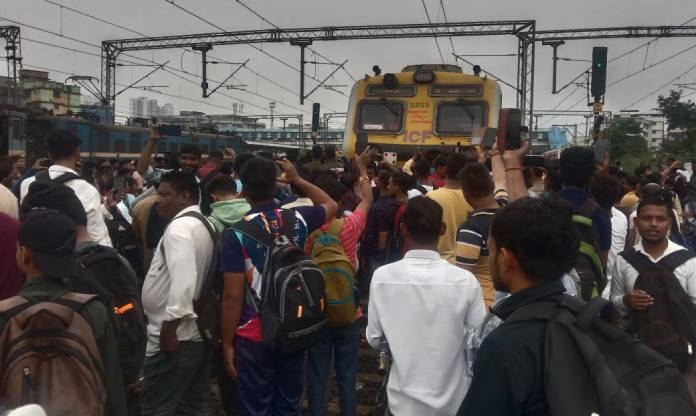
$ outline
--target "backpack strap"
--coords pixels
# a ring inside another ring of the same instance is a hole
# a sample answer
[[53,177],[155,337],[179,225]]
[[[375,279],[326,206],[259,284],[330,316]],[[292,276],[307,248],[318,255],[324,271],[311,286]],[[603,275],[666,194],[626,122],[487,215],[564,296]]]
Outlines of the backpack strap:
[[428,192],[426,188],[422,185],[418,185],[415,189],[416,189],[420,192],[425,196]]
[[625,259],[639,274],[647,267],[653,264],[645,255],[637,251],[631,247],[626,249],[622,252],[619,255]]
[[74,173],[70,172],[65,172],[55,178],[51,178],[48,169],[36,173],[35,177],[37,182],[45,183],[52,182],[63,184],[66,182],[76,179],[80,179],[80,177]]
[[69,292],[59,298],[52,301],[52,302],[60,304],[67,307],[71,309],[76,313],[80,313],[85,305],[91,301],[98,298],[93,294],[84,294],[73,292]]
[[[217,256],[219,247],[216,231],[204,215],[198,212],[194,211],[189,211],[173,219],[167,226],[167,227],[177,219],[186,217],[190,217],[195,218],[202,222],[210,235],[214,245],[213,256],[213,260]],[[166,256],[163,241],[160,244],[160,251],[162,255],[164,263],[166,264]]]
[[680,250],[670,254],[666,256],[657,263],[658,264],[666,268],[673,273],[678,267],[682,265],[687,261],[695,257],[693,253],[688,250]]
[[250,221],[249,221],[243,219],[232,225],[228,228],[234,231],[243,234],[252,239],[258,242],[267,248],[271,248],[274,244],[274,240],[271,234],[262,229],[258,226]]
[[591,198],[587,198],[584,203],[579,206],[576,210],[579,214],[588,218],[592,218],[592,217],[600,207],[598,203]]
[[32,302],[22,296],[18,295],[4,300],[0,302],[0,314],[8,319],[18,314],[24,310],[32,305]]
[[336,219],[332,220],[326,232],[326,233],[334,236],[339,237],[341,232],[343,229],[345,222],[345,220],[341,218],[342,219]]

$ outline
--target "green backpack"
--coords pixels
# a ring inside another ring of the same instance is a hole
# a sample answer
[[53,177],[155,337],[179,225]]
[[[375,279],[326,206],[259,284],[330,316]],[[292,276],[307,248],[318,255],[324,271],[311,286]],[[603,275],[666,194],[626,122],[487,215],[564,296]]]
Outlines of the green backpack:
[[344,219],[334,219],[330,224],[326,232],[319,229],[313,232],[310,236],[311,243],[310,250],[311,258],[324,275],[325,279],[325,288],[328,310],[328,316],[327,327],[339,327],[351,324],[355,318],[356,306],[354,289],[355,285],[355,271],[342,246],[339,237],[344,224]]

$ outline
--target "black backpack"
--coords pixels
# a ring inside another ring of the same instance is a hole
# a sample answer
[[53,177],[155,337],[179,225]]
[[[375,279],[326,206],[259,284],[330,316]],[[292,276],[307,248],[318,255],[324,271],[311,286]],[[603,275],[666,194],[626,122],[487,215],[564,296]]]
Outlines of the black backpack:
[[140,290],[135,272],[128,263],[115,249],[105,246],[95,245],[86,248],[77,253],[82,272],[74,289],[78,292],[93,294],[112,311],[119,338],[119,353],[125,386],[137,381],[143,362],[147,341],[144,312],[140,298]]
[[37,172],[35,175],[35,181],[43,183],[49,183],[64,184],[69,181],[77,179],[83,179],[76,174],[71,172],[67,172],[63,173],[55,178],[51,178],[48,169]]
[[639,274],[634,285],[634,289],[640,289],[651,295],[655,299],[654,304],[644,310],[631,310],[631,328],[642,342],[675,362],[684,371],[691,360],[692,346],[696,348],[696,307],[674,274],[675,269],[694,257],[689,250],[680,250],[666,256],[656,264],[641,253],[629,248],[620,254]]
[[[197,298],[193,300],[194,311],[197,316],[197,326],[200,334],[203,340],[211,349],[214,354],[219,353],[222,345],[221,334],[221,302],[223,286],[223,279],[218,267],[220,250],[222,245],[221,237],[206,218],[201,213],[194,211],[189,211],[176,218],[192,217],[197,219],[204,224],[214,244],[210,266],[207,274],[202,284],[200,292]],[[166,257],[163,243],[159,245],[163,260],[166,265]]]
[[105,221],[113,247],[129,262],[131,266],[136,272],[140,284],[142,284],[143,257],[142,244],[140,240],[136,237],[132,226],[122,214],[120,210],[116,209],[112,214],[112,219],[105,219]]
[[254,223],[242,220],[230,227],[233,231],[238,232],[258,242],[267,249],[262,275],[261,300],[248,285],[245,290],[250,293],[257,310],[260,314],[263,340],[277,352],[287,354],[308,349],[317,339],[327,320],[327,305],[324,276],[315,263],[305,254],[304,250],[296,246],[291,239],[297,219],[294,210],[281,210],[282,226],[277,239]]
[[594,298],[587,303],[565,294],[560,302],[538,301],[527,305],[517,310],[505,321],[504,326],[523,321],[547,321],[544,348],[545,392],[551,414],[555,416],[587,416],[594,413],[605,416],[694,416],[696,412],[683,376],[674,364],[633,337],[622,332],[601,317],[611,316],[615,311],[609,302],[601,298]]
[[594,200],[588,198],[581,206],[577,208],[572,218],[578,239],[580,243],[578,254],[576,258],[575,270],[580,278],[580,294],[582,299],[587,300],[600,295],[604,289],[607,283],[607,277],[599,255],[598,233],[591,218],[600,207]]

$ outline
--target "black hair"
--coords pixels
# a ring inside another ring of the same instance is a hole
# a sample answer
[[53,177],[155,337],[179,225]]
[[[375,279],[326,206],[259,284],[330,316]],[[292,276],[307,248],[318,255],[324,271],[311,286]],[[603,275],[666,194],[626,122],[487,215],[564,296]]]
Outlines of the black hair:
[[245,196],[252,202],[265,202],[271,200],[275,194],[277,186],[276,179],[276,165],[274,161],[263,157],[255,157],[245,162],[240,171],[240,179],[242,183]]
[[513,202],[496,213],[492,220],[490,234],[498,249],[505,248],[515,256],[525,274],[533,279],[545,281],[559,279],[574,267],[579,245],[572,219],[574,209],[569,203],[557,197],[553,196],[549,198],[532,198],[526,197]]
[[20,209],[20,219],[23,220],[29,213],[32,209],[40,207],[60,211],[69,216],[76,225],[87,226],[87,216],[83,206],[73,189],[67,186],[60,185],[35,181],[30,186],[27,194],[22,202]]
[[546,174],[547,182],[546,186],[548,187],[547,191],[554,193],[559,192],[562,188],[562,184],[559,170],[551,168],[546,170]]
[[418,244],[436,244],[439,240],[442,225],[443,209],[438,203],[429,198],[421,196],[417,196],[409,200],[404,213],[404,223],[411,239]]
[[397,186],[401,189],[403,193],[406,193],[415,186],[415,179],[410,175],[404,172],[399,172],[395,174],[391,177],[392,183]]
[[236,156],[234,164],[234,171],[238,173],[241,172],[241,167],[248,161],[256,157],[256,156],[252,153],[244,152],[246,153],[241,153]]
[[274,157],[273,153],[266,151],[259,151],[257,155],[260,157],[272,160],[274,159]]
[[389,181],[394,174],[391,170],[387,169],[380,169],[378,172],[378,176],[380,184],[385,189]]
[[666,208],[667,212],[667,215],[671,220],[672,216],[672,211],[673,207],[671,193],[667,191],[668,192],[661,192],[661,194],[653,194],[648,196],[641,199],[638,204],[636,210],[636,215],[640,215],[640,212],[642,208],[649,205],[656,206],[662,206]]
[[345,186],[347,190],[350,189],[354,189],[352,188],[356,185],[358,178],[358,174],[352,171],[344,171],[340,176],[339,181]]
[[425,158],[428,162],[433,164],[434,160],[441,154],[440,150],[434,149],[429,149],[425,154]]
[[72,156],[79,148],[81,141],[75,133],[69,130],[63,129],[55,129],[50,131],[46,137],[48,152],[51,158],[55,161],[64,160]]
[[311,154],[313,159],[316,160],[320,160],[324,154],[323,148],[319,145],[314,145],[311,150]]
[[324,153],[325,157],[327,160],[331,160],[336,159],[336,150],[337,150],[335,145],[326,145],[324,149]]
[[237,192],[236,181],[228,175],[220,174],[214,177],[207,185],[208,191],[211,194],[229,195]]
[[6,180],[9,176],[13,169],[12,163],[8,160],[4,159],[6,160],[0,160],[0,182],[2,182]]
[[648,175],[645,178],[648,184],[649,183],[655,183],[661,185],[663,181],[662,175],[658,172],[653,172]]
[[189,196],[189,201],[198,204],[199,200],[200,188],[196,180],[195,176],[191,173],[177,170],[173,170],[163,174],[160,181],[160,185],[163,183],[168,183],[176,192],[181,193],[188,192]]
[[221,151],[217,150],[213,150],[208,153],[208,158],[207,158],[210,163],[211,159],[213,161],[222,161],[223,159],[223,154]]
[[234,163],[230,160],[223,160],[218,169],[220,173],[221,173],[228,176],[232,175],[234,171]]
[[466,155],[459,153],[453,153],[447,158],[446,171],[446,175],[447,179],[454,180],[458,180],[459,173],[464,167],[467,163]]
[[180,147],[179,155],[185,155],[183,154],[193,155],[200,159],[202,154],[201,148],[197,145],[193,144],[186,144]]
[[442,167],[447,165],[447,157],[443,155],[439,155],[435,157],[432,164],[434,168]]
[[321,175],[315,180],[315,185],[321,189],[329,195],[335,202],[340,202],[346,193],[348,188],[344,185],[333,177],[329,175]]
[[466,165],[461,171],[459,175],[460,184],[464,195],[473,198],[482,198],[493,194],[495,185],[491,176],[490,171],[482,164],[477,162]]
[[614,204],[618,202],[622,194],[622,189],[620,183],[614,176],[608,175],[601,175],[593,178],[590,187],[590,193],[592,198],[603,208],[608,211],[610,211]]
[[419,178],[425,178],[429,177],[430,173],[431,165],[426,159],[422,158],[415,160],[411,168],[414,175]]
[[641,165],[634,169],[634,172],[635,176],[641,177],[645,175],[646,170],[650,169],[650,166],[648,165],[642,165],[641,163]]
[[629,177],[627,174],[626,179],[626,183],[633,188],[635,188],[640,182],[640,178],[636,176],[630,175]]
[[560,159],[560,173],[562,184],[579,187],[584,187],[588,185],[594,173],[595,163],[595,153],[593,149],[582,147],[571,147],[563,150]]

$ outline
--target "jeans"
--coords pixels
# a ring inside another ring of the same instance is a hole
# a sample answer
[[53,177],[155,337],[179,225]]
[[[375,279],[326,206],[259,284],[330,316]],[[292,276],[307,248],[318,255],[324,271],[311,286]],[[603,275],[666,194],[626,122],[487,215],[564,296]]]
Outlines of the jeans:
[[300,400],[302,395],[305,356],[304,352],[287,355],[275,354],[267,344],[250,340],[242,337],[237,337],[235,343],[235,364],[237,372],[237,380],[241,402],[240,414],[254,416],[297,416],[301,415]]
[[356,412],[356,379],[359,337],[359,329],[356,322],[351,325],[337,328],[324,328],[321,338],[312,346],[308,353],[309,380],[308,393],[308,399],[310,415],[315,416],[320,416],[325,414],[328,386],[329,382],[328,378],[333,357],[339,395],[340,412],[341,416],[354,416]]

